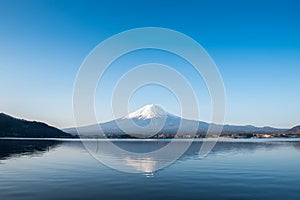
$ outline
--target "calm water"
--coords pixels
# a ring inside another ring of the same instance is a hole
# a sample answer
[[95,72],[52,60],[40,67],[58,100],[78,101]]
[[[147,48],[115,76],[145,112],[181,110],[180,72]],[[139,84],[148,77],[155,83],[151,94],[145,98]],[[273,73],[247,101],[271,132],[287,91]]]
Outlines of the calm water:
[[[155,172],[151,172],[161,161],[154,158],[129,158],[115,157],[116,161],[124,160],[123,164],[142,172],[133,174],[114,170],[96,161],[85,149],[80,141],[22,140],[0,140],[0,200],[13,199],[110,199],[265,199],[300,199],[300,141],[294,140],[279,141],[257,140],[228,140],[218,143],[210,154],[204,159],[199,159],[198,152],[202,142],[194,142],[184,155],[172,165]],[[169,141],[136,141],[128,140],[113,142],[123,149],[138,152],[146,152],[161,148],[166,145]],[[105,141],[96,144],[105,148]],[[179,146],[185,141],[178,141]]]

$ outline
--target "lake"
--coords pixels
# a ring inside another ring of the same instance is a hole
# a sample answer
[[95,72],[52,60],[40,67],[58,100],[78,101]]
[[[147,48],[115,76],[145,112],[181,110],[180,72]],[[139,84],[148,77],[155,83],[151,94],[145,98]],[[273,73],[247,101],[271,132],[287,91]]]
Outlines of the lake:
[[[109,154],[109,149],[105,152],[107,141],[89,140],[89,144],[97,144],[97,148],[102,148],[104,153],[99,156],[108,158],[115,166],[124,165],[122,169],[135,171],[139,173],[128,173],[112,169],[95,159],[86,149],[80,140],[29,140],[0,139],[0,200],[28,199],[32,200],[49,199],[156,199],[270,199],[300,199],[300,139],[226,139],[219,141],[210,153],[203,159],[199,158],[199,150],[204,140],[195,140],[183,155],[173,163],[156,171],[157,166],[163,165],[164,160],[153,157],[146,157],[140,156],[134,157],[119,155]],[[168,144],[171,140],[111,140],[114,144],[124,150],[136,153],[152,151],[162,148]],[[178,145],[186,144],[186,140],[177,140]]]

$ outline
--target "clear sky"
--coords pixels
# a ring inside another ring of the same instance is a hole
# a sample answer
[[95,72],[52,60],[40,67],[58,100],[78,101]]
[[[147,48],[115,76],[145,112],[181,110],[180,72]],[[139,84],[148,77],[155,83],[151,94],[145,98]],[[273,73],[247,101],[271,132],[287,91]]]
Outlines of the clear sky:
[[[300,123],[300,11],[300,3],[294,0],[270,1],[216,1],[212,0],[202,1],[163,1],[159,0],[139,1],[30,1],[0,0],[0,89],[1,93],[0,104],[0,111],[19,117],[31,120],[40,120],[61,128],[73,126],[72,101],[73,86],[78,69],[86,56],[100,42],[115,34],[132,28],[153,26],[173,29],[181,32],[193,38],[203,46],[211,56],[217,65],[223,78],[227,96],[227,109],[225,122],[232,124],[250,124],[260,126],[290,127]],[[155,85],[139,89],[130,102],[132,110],[149,103],[157,103],[174,113],[178,113],[178,106],[174,97],[170,92]],[[155,61],[153,57],[170,64],[177,59],[165,53],[153,51],[146,51],[130,55],[126,58],[121,58],[114,64],[118,66],[123,65],[132,66],[132,63],[142,63],[146,61]],[[206,92],[201,90],[202,86],[193,75],[192,71],[182,70],[179,61],[173,63],[173,67],[189,76],[194,89],[200,89],[197,95],[201,101],[202,113],[200,119],[209,122],[209,102]],[[111,80],[105,89],[109,91],[110,86],[116,78],[116,74],[122,75],[120,68],[113,66],[105,79]],[[104,121],[111,119],[107,112],[98,112],[99,120]],[[99,93],[95,100],[103,98]]]

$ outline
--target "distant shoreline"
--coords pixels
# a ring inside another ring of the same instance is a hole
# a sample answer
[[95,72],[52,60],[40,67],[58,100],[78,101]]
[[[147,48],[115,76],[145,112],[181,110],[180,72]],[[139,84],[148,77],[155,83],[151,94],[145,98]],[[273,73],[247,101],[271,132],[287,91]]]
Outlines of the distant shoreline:
[[76,142],[89,141],[98,141],[102,142],[109,141],[118,141],[143,142],[156,142],[154,141],[161,142],[175,141],[182,142],[192,142],[190,141],[197,142],[213,141],[220,142],[300,142],[300,137],[296,138],[221,138],[223,137],[217,138],[166,138],[162,139],[158,138],[153,139],[147,138],[144,139],[140,138],[27,138],[7,137],[0,137],[0,140],[20,140],[20,141],[24,140],[31,141],[29,140],[39,141],[64,141],[68,142],[68,141],[72,142],[72,141]]

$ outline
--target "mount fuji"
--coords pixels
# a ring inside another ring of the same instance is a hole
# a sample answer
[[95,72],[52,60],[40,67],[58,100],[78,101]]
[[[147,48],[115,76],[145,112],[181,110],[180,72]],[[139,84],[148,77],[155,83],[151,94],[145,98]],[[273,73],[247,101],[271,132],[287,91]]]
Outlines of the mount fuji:
[[[212,126],[216,128],[220,127],[221,125],[214,124],[210,124],[205,122],[193,120],[185,119],[167,112],[159,106],[154,104],[150,104],[152,105],[147,105],[123,117],[104,123],[96,124],[82,127],[74,128],[68,128],[63,130],[66,132],[75,135],[79,132],[81,136],[91,137],[96,136],[112,136],[131,135],[141,137],[147,137],[152,136],[156,133],[159,135],[175,135],[176,133],[185,135],[192,134],[196,129],[197,135],[206,134],[209,126]],[[270,127],[257,127],[249,125],[245,126],[223,125],[223,133],[238,133],[242,134],[253,133],[277,133],[283,131],[283,129],[278,129]]]

